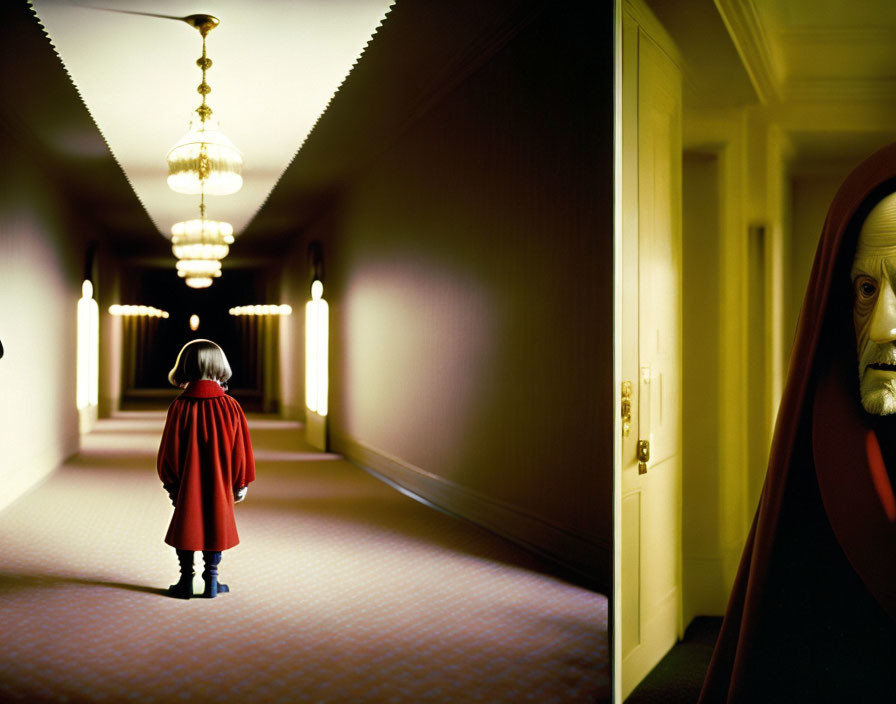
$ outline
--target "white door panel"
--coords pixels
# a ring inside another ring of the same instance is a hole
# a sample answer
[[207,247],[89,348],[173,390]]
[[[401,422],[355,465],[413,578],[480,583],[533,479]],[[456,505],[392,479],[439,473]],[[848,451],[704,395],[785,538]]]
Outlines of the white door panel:
[[[621,612],[622,697],[626,697],[675,642],[680,633],[681,569],[681,280],[681,121],[680,70],[633,16],[623,12],[622,125],[622,222],[621,340],[623,380],[632,382],[632,420],[630,436],[622,438],[621,592],[619,601]],[[650,454],[646,474],[639,471],[638,441],[649,440]]]

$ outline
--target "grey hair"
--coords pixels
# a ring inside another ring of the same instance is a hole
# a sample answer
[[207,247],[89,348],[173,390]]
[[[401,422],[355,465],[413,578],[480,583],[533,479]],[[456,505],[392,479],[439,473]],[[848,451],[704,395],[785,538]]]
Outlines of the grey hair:
[[206,339],[198,339],[189,342],[180,350],[174,366],[168,374],[168,379],[171,384],[178,387],[183,387],[190,382],[206,379],[216,381],[223,385],[232,377],[232,370],[222,349],[215,343]]

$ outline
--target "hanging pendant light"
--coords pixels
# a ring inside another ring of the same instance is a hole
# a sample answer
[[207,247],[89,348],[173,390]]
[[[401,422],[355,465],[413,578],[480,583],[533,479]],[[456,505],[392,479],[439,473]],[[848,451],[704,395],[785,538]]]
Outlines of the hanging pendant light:
[[176,223],[172,228],[172,252],[179,259],[224,259],[229,252],[229,245],[233,243],[232,226],[228,223],[219,221],[209,220],[202,218]]
[[213,279],[221,276],[221,261],[229,254],[229,245],[233,243],[233,228],[229,223],[206,219],[204,196],[203,192],[200,203],[200,218],[176,223],[172,227],[172,252],[178,260],[176,266],[179,276],[185,279],[186,284],[193,288],[204,288],[212,285]]
[[213,281],[213,280],[207,277],[193,276],[189,276],[185,278],[186,284],[191,287],[197,289],[210,287]]
[[179,260],[177,263],[177,270],[180,277],[185,279],[185,283],[192,288],[207,288],[212,284],[213,279],[221,276],[221,262],[214,260]]
[[212,91],[206,80],[206,72],[213,65],[206,53],[206,38],[208,33],[219,24],[219,20],[209,15],[193,15],[183,19],[198,30],[202,37],[202,55],[196,62],[202,71],[202,81],[197,90],[202,96],[202,102],[192,119],[189,132],[176,143],[167,154],[169,173],[167,180],[169,187],[176,192],[193,195],[203,193],[214,195],[227,195],[237,192],[242,186],[241,171],[243,160],[240,152],[221,130],[218,121],[212,117],[212,109],[206,104],[206,96]]

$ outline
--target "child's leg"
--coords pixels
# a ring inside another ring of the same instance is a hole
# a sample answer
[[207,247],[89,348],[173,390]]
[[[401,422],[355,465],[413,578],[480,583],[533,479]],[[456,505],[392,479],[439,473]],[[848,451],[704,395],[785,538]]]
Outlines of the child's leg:
[[194,555],[193,551],[176,549],[180,570],[180,580],[175,584],[170,586],[168,591],[170,595],[177,598],[188,599],[192,597],[192,585],[194,573]]
[[229,592],[229,587],[225,584],[218,582],[218,569],[222,556],[221,551],[203,551],[204,567],[202,577],[205,582],[205,589],[202,595],[207,598],[213,598],[219,593]]

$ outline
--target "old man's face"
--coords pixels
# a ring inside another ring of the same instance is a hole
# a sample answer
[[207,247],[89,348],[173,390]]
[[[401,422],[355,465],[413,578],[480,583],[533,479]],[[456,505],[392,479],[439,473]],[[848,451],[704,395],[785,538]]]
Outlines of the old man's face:
[[857,340],[861,402],[867,412],[876,415],[896,414],[896,293],[893,288],[896,283],[896,194],[892,194],[881,201],[870,213],[863,224],[851,272],[854,296],[853,317]]

